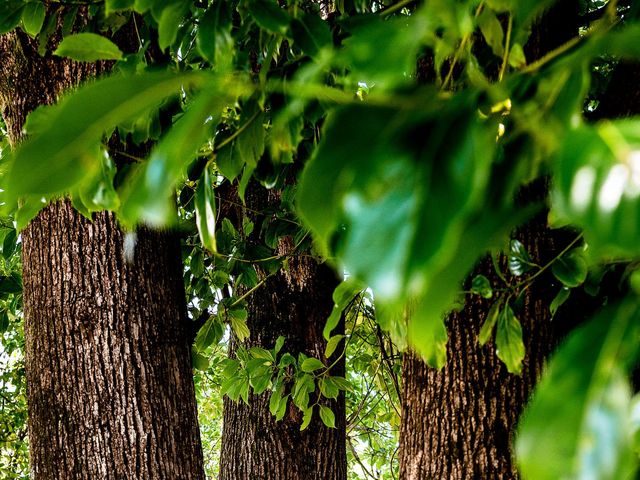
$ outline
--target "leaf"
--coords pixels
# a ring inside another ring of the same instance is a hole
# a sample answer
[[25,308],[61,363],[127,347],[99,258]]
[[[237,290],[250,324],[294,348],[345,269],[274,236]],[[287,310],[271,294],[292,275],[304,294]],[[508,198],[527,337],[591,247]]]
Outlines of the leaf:
[[303,411],[303,419],[302,423],[300,427],[300,431],[302,431],[306,429],[309,425],[312,419],[313,413],[313,406],[312,406]]
[[214,194],[208,168],[205,167],[195,192],[195,201],[196,223],[200,239],[204,247],[212,253],[216,252],[215,228],[216,218],[215,194]]
[[204,80],[205,76],[198,74],[180,74],[155,72],[132,77],[116,76],[88,84],[63,100],[49,117],[51,122],[46,130],[27,139],[17,150],[10,168],[7,183],[7,197],[12,198],[27,194],[44,195],[64,192],[95,172],[99,166],[92,152],[99,143],[103,133],[122,121],[140,115],[183,86],[195,86]]
[[122,58],[123,53],[112,41],[103,36],[92,33],[79,33],[65,37],[54,52],[54,54],[59,56],[68,57],[74,60],[84,62],[94,62],[100,60],[118,60]]
[[491,298],[493,294],[491,284],[487,277],[483,275],[476,275],[472,281],[471,292],[479,295],[487,299]]
[[3,257],[7,260],[12,256],[16,249],[17,233],[15,229],[10,229],[6,234],[3,240],[2,247],[2,253]]
[[193,351],[192,356],[192,363],[193,367],[199,370],[204,371],[208,370],[209,366],[209,361],[207,357],[199,353]]
[[331,332],[339,323],[342,313],[344,310],[357,294],[363,290],[363,285],[350,277],[339,284],[335,289],[332,295],[334,305],[332,311],[325,324],[323,331],[323,335],[326,340],[329,340]]
[[283,346],[285,341],[285,337],[283,336],[279,336],[276,341],[274,349],[274,353],[277,354],[281,350]]
[[552,274],[567,287],[571,288],[579,286],[586,280],[588,271],[587,263],[583,255],[582,247],[574,249],[556,260],[552,265]]
[[196,39],[196,44],[199,52],[209,62],[214,65],[228,57],[232,57],[233,41],[231,33],[232,25],[227,3],[225,2],[214,2],[207,10],[201,19],[198,28]]
[[501,301],[497,300],[491,307],[483,324],[480,330],[478,337],[479,344],[482,346],[485,345],[492,335],[494,327],[501,313]]
[[45,7],[43,3],[39,1],[35,2],[30,2],[26,4],[22,13],[22,24],[25,32],[34,38],[41,31],[45,18]]
[[532,261],[526,249],[522,243],[516,239],[512,239],[510,242],[510,253],[508,257],[508,266],[511,273],[515,276],[520,276],[530,270]]
[[319,405],[319,411],[320,417],[325,426],[331,428],[335,428],[335,416],[333,412],[330,408],[323,405]]
[[282,9],[275,0],[251,0],[249,3],[249,12],[256,21],[259,26],[274,33],[287,34],[291,19],[284,9]]
[[493,11],[488,8],[484,8],[477,19],[478,25],[487,43],[492,49],[493,53],[501,58],[504,53],[504,47],[503,43],[504,39],[504,33],[500,22]]
[[525,349],[522,338],[522,329],[519,321],[516,317],[509,305],[505,305],[498,318],[497,328],[495,342],[497,355],[505,364],[510,373],[520,374],[525,353]]
[[295,18],[291,21],[291,31],[294,42],[308,55],[312,57],[316,57],[324,46],[331,45],[332,41],[331,32],[327,23],[319,15],[310,14],[304,13],[301,17]]
[[326,367],[321,360],[314,358],[306,358],[302,363],[300,368],[304,372],[313,372],[317,370],[326,368]]
[[121,10],[125,10],[129,9],[134,6],[136,0],[105,0],[105,15],[107,16],[116,11]]
[[332,357],[331,356],[335,351],[340,342],[346,336],[342,335],[336,335],[334,336],[333,336],[328,340],[324,355],[325,355],[326,358]]
[[246,320],[239,319],[235,317],[231,316],[230,319],[231,326],[234,333],[238,339],[239,342],[244,342],[250,335],[250,331],[247,325]]
[[586,325],[573,332],[552,358],[545,375],[539,383],[519,425],[515,443],[516,455],[523,477],[544,480],[564,478],[583,478],[614,479],[633,478],[632,474],[635,469],[635,456],[632,450],[633,423],[629,421],[631,410],[631,390],[625,372],[628,363],[638,349],[638,328],[640,324],[640,310],[636,301],[627,300],[599,314]]
[[318,383],[321,395],[325,397],[330,399],[334,399],[338,397],[340,391],[337,384],[332,380],[332,377],[321,377]]
[[[128,225],[134,225],[141,221],[156,226],[163,226],[171,223],[175,214],[172,198],[176,182],[183,176],[188,165],[193,159],[208,136],[211,126],[216,124],[227,98],[211,84],[210,87],[196,97],[190,107],[152,151],[149,160],[140,167],[121,192],[122,205],[119,217]],[[216,219],[206,216],[200,219],[208,224],[199,223],[198,228],[204,228],[209,234],[212,226],[208,222]],[[213,198],[213,192],[201,192],[200,201]],[[207,236],[207,243],[202,243],[208,248],[215,247],[214,239]]]
[[524,52],[522,45],[518,43],[514,43],[511,47],[509,51],[508,60],[509,65],[514,68],[518,69],[526,66],[527,61]]
[[25,5],[22,1],[8,0],[4,0],[0,5],[0,35],[7,33],[14,29],[19,23],[21,19],[23,9]]
[[555,315],[559,307],[569,298],[570,294],[570,289],[565,286],[563,286],[553,299],[550,305],[550,312],[552,317]]
[[189,7],[189,3],[183,0],[179,0],[163,7],[162,12],[158,21],[158,44],[162,50],[164,50],[176,41],[179,27],[182,20]]
[[[569,222],[583,229],[592,257],[634,257],[640,254],[640,215],[640,119],[602,122],[594,125],[581,125],[567,132],[554,162],[554,187],[552,197],[552,210],[555,217]],[[581,279],[583,268],[579,264],[576,272],[580,274],[575,280]]]
[[194,344],[195,349],[199,352],[203,351],[209,346],[220,341],[223,335],[223,327],[217,315],[211,315],[197,333]]

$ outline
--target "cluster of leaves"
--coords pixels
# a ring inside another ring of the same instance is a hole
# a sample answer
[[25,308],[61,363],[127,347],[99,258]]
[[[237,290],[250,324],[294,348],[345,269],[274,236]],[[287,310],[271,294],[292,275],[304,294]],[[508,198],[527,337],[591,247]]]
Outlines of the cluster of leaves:
[[[259,347],[244,348],[240,346],[235,351],[236,358],[226,359],[223,373],[226,380],[222,387],[222,393],[237,401],[241,399],[248,404],[250,388],[255,396],[271,389],[269,410],[280,421],[287,411],[289,401],[302,412],[301,430],[307,428],[313,417],[314,411],[317,411],[323,423],[330,428],[335,428],[335,416],[331,408],[324,404],[321,399],[336,399],[341,391],[350,389],[349,383],[341,376],[330,375],[331,365],[326,365],[319,359],[299,353],[297,358],[289,353],[278,354],[285,342],[285,337],[279,337],[274,347],[269,350]],[[325,352],[325,356],[331,356],[332,352]]]
[[[523,354],[521,331],[511,302],[538,273],[549,268],[567,290],[583,283],[591,269],[611,260],[639,258],[640,126],[638,119],[588,124],[581,120],[591,81],[591,65],[604,59],[640,57],[640,30],[636,6],[625,10],[623,24],[613,1],[602,19],[538,61],[529,62],[523,51],[534,20],[551,2],[495,0],[427,1],[424,5],[344,2],[323,6],[293,1],[281,4],[265,0],[193,3],[183,0],[108,0],[91,6],[89,31],[65,35],[55,52],[79,60],[116,59],[116,75],[83,87],[56,105],[34,111],[25,128],[31,137],[18,149],[3,183],[6,208],[15,207],[16,222],[20,228],[43,206],[41,200],[69,194],[80,211],[113,210],[127,229],[141,222],[164,227],[178,222],[173,200],[176,189],[193,193],[194,222],[202,245],[186,252],[192,276],[186,277],[194,309],[216,308],[195,342],[203,350],[223,337],[223,323],[230,322],[237,336],[247,335],[242,297],[224,287],[241,277],[250,290],[260,284],[251,265],[239,273],[237,264],[274,255],[245,256],[237,224],[216,220],[216,188],[224,182],[236,182],[241,203],[252,178],[271,188],[281,186],[285,166],[307,160],[295,198],[299,215],[312,232],[317,250],[372,290],[377,320],[401,342],[408,342],[434,367],[446,362],[446,313],[452,308],[464,278],[484,252],[507,245],[511,230],[530,216],[512,201],[521,184],[544,173],[552,177],[551,209],[554,222],[582,230],[588,249],[568,250],[547,266],[530,265],[523,247],[510,242],[510,272],[517,277],[533,270],[519,283],[500,292],[479,339],[489,341],[494,325],[500,354],[511,371],[518,373]],[[617,478],[634,469],[630,387],[624,375],[636,353],[637,296],[632,296],[575,333],[555,357],[520,428],[516,454],[524,476],[542,479],[581,475],[587,468],[601,478]],[[244,350],[228,365],[227,395],[247,400],[249,391],[274,390],[272,409],[278,416],[288,396],[309,421],[314,403],[309,395],[317,389],[330,399],[341,387],[327,389],[324,365],[316,359],[281,355],[275,350]],[[41,19],[36,2],[9,1],[0,6],[0,32],[18,27],[44,39],[50,19]],[[139,144],[158,139],[148,158],[124,162],[104,152],[113,136]],[[139,52],[127,55],[103,35],[136,21],[143,19]],[[426,50],[434,62],[433,86],[416,86],[415,61]],[[161,72],[150,70],[150,32],[157,32],[157,47],[168,52],[174,63]],[[555,408],[559,391],[577,411],[570,415]],[[335,294],[339,310],[356,296],[344,287]],[[473,288],[486,297],[491,286],[477,278]],[[414,313],[408,323],[398,320],[410,305]],[[563,289],[552,306],[556,309],[568,293]],[[320,408],[321,419],[331,425],[330,415]],[[291,232],[276,229],[272,241]]]

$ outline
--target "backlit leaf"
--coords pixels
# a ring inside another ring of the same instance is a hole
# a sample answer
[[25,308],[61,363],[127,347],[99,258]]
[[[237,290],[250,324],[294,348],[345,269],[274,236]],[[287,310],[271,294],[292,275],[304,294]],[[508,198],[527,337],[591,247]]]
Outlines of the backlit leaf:
[[122,58],[122,51],[110,40],[103,36],[92,33],[79,33],[65,37],[54,52],[55,55],[68,57],[74,60],[85,62],[93,62],[99,60],[118,60]]

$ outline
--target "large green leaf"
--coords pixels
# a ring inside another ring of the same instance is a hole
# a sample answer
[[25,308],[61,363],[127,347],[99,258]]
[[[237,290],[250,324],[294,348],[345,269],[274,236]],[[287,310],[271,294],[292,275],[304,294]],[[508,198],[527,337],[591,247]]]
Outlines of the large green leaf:
[[556,216],[584,229],[587,242],[594,255],[640,255],[640,158],[640,120],[624,120],[614,122],[605,122],[595,125],[583,125],[569,132],[564,140],[555,163],[555,176],[553,196],[553,209]]
[[525,349],[522,336],[522,328],[511,307],[507,303],[498,316],[496,335],[495,339],[497,355],[505,364],[509,372],[519,374],[521,373],[522,364],[525,354]]
[[196,223],[200,239],[204,247],[214,254],[217,251],[216,246],[215,232],[216,214],[215,195],[213,191],[213,187],[208,168],[205,168],[196,188],[195,199]]
[[39,1],[34,2],[30,2],[26,4],[22,13],[22,24],[25,30],[30,36],[35,37],[40,31],[43,25],[45,18],[45,7],[43,3]]
[[103,36],[92,33],[78,33],[64,38],[54,53],[59,56],[65,56],[77,61],[92,62],[99,60],[118,60],[122,58],[122,51],[110,40]]
[[519,425],[516,443],[516,457],[524,478],[540,480],[554,480],[565,478],[613,480],[631,478],[637,460],[632,451],[631,392],[629,383],[625,376],[625,369],[638,349],[638,337],[640,325],[640,308],[635,298],[604,311],[585,326],[574,332],[552,359]]
[[40,133],[28,138],[17,150],[6,181],[8,198],[33,194],[42,195],[62,193],[94,173],[99,165],[93,152],[101,140],[103,133],[126,119],[134,118],[185,86],[201,85],[207,77],[201,74],[179,74],[159,72],[128,77],[116,76],[88,84],[66,98],[57,106],[48,112],[49,126]]
[[249,11],[260,27],[275,33],[286,34],[288,31],[291,18],[285,10],[281,8],[276,0],[251,0],[249,3]]
[[[329,116],[321,145],[303,173],[298,193],[299,214],[310,227],[322,251],[338,259],[340,266],[372,288],[377,306],[389,318],[402,316],[408,304],[418,304],[411,312],[408,330],[410,343],[431,365],[443,366],[447,339],[444,319],[460,291],[463,279],[484,252],[503,242],[509,230],[522,218],[508,209],[484,208],[495,146],[495,131],[478,119],[470,97],[463,95],[450,101],[433,98],[433,111],[356,106],[340,109]],[[385,321],[387,328],[403,331]]]
[[233,39],[231,35],[231,16],[228,10],[227,2],[218,1],[213,3],[205,13],[199,24],[197,33],[196,42],[199,51],[206,60],[215,65],[226,59],[231,61],[233,46]]
[[12,30],[19,24],[25,4],[21,1],[13,0],[4,0],[0,5],[0,34],[6,33]]
[[175,211],[172,198],[175,184],[184,175],[187,165],[191,162],[221,116],[223,108],[230,99],[211,82],[208,88],[197,96],[185,113],[153,150],[148,161],[141,165],[124,187],[122,193],[122,206],[119,214],[125,224],[132,225],[141,221],[156,226],[167,225],[175,219]]

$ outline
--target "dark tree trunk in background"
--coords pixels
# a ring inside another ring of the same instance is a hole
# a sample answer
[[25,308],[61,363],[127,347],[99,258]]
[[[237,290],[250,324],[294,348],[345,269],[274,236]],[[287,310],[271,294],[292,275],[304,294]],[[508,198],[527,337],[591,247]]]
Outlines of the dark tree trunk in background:
[[[447,326],[450,338],[447,346],[448,362],[441,371],[430,368],[412,353],[405,354],[403,369],[402,418],[400,436],[400,478],[406,480],[443,479],[452,480],[483,479],[510,479],[518,477],[510,449],[516,423],[530,395],[547,357],[557,340],[550,321],[549,305],[559,286],[553,286],[551,278],[540,278],[533,284],[518,315],[522,325],[526,353],[521,376],[509,374],[497,356],[493,342],[481,348],[477,341],[477,335],[492,302],[470,296],[463,310],[448,316]],[[535,29],[526,50],[529,62],[577,35],[578,1],[562,1],[547,14]],[[546,229],[546,215],[541,215],[515,234],[539,265],[547,263],[568,244],[565,234],[560,237]],[[473,273],[481,273],[492,279],[494,285],[499,284],[490,262],[484,261]],[[543,196],[547,188],[541,183],[523,194],[527,202]]]
[[[185,334],[186,311],[178,240],[169,234],[140,230],[132,260],[124,260],[125,238],[111,213],[96,214],[93,223],[84,218],[62,199],[45,208],[22,233],[26,372],[28,389],[30,462],[33,480],[124,479],[204,479],[202,456],[191,367],[190,346]],[[54,103],[61,92],[102,70],[98,65],[74,63],[51,56],[39,57],[36,42],[17,30],[0,38],[0,99],[4,118],[13,144],[19,141],[25,116],[39,105]]]
[[[326,428],[321,421],[316,407],[312,422],[306,430],[300,431],[303,416],[291,403],[283,420],[278,423],[269,411],[269,391],[261,395],[250,395],[249,405],[224,399],[224,421],[219,480],[346,480],[345,413],[344,395],[340,395],[337,401],[325,402],[335,413],[336,429]],[[298,351],[323,360],[326,343],[322,336],[322,330],[333,306],[332,293],[338,282],[336,276],[328,266],[319,264],[309,256],[292,256],[288,262],[288,268],[281,270],[248,298],[248,324],[251,334],[246,346],[259,346],[270,349],[281,334],[286,340],[283,350],[297,356]],[[254,191],[247,193],[247,206],[251,209],[261,211],[268,205],[279,205],[278,193],[255,192],[263,187],[257,187]],[[290,253],[294,247],[291,237],[282,237],[279,243],[277,254]],[[332,375],[344,375],[344,360],[331,370]],[[265,273],[257,268],[259,278],[264,278]],[[234,344],[229,355],[233,356]],[[256,231],[260,223],[256,220]]]

